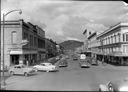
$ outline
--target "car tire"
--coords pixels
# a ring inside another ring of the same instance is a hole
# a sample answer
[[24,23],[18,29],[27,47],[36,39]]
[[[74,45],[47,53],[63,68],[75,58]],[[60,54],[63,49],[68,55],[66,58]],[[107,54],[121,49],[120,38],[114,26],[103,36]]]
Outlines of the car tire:
[[27,78],[28,74],[27,71],[26,73],[25,71],[24,76],[26,76]]
[[13,76],[14,74],[14,72],[12,71],[10,71],[10,75]]

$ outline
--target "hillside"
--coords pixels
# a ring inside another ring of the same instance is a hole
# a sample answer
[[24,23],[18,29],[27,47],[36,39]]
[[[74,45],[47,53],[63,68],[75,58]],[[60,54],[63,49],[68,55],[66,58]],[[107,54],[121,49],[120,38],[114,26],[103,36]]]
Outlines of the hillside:
[[83,42],[78,41],[74,40],[68,40],[66,41],[65,41],[59,44],[60,45],[63,47],[64,47],[65,50],[74,50],[74,49],[83,45]]

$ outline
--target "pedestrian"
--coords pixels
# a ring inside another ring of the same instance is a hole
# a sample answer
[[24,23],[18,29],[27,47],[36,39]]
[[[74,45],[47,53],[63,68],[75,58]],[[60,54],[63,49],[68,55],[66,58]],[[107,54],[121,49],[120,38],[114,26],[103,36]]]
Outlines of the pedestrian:
[[27,59],[26,63],[28,67],[29,65],[29,61]]
[[22,65],[23,65],[23,60],[19,60],[19,64]]

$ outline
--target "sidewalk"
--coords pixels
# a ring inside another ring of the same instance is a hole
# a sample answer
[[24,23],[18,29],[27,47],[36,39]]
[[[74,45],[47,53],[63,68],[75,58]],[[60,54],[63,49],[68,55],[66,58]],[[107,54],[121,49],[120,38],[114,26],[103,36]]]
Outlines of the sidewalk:
[[[3,72],[0,72],[1,73],[0,77],[1,79],[0,83],[1,89],[0,90],[4,90],[5,88],[3,85],[3,80],[4,82],[3,77]],[[4,72],[5,83],[6,85],[6,81],[10,76],[8,72]]]
[[105,63],[103,65],[101,61],[98,61],[99,66],[101,66],[105,68],[106,68],[110,69],[108,68],[119,70],[124,70],[128,71],[128,66],[118,66]]

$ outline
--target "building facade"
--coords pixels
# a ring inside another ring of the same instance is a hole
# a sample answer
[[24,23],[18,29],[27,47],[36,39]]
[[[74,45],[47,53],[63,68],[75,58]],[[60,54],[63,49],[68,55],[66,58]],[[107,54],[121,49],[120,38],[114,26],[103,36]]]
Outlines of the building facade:
[[103,55],[108,62],[115,63],[124,64],[128,63],[128,23],[124,22],[121,22],[113,26],[107,30],[97,36],[97,46],[99,50],[98,54]]
[[88,38],[88,52],[92,53],[90,54],[93,58],[94,55],[95,57],[98,51],[97,45],[97,41],[96,36],[97,38],[97,33],[95,32],[91,34],[90,35]]
[[[7,66],[10,66],[15,64],[19,64],[19,61],[22,61],[25,65],[26,61],[29,61],[30,64],[36,62],[40,61],[38,60],[44,60],[41,58],[37,58],[41,56],[41,57],[45,55],[45,32],[44,30],[40,28],[36,25],[31,24],[30,22],[26,23],[22,20],[16,20],[14,21],[5,21],[4,36],[4,58],[3,57],[3,31],[1,31],[1,61],[3,61],[3,58],[5,62],[6,67]],[[3,30],[3,23],[1,26],[1,30]]]
[[56,45],[58,44],[51,39],[46,38],[45,41],[46,45],[45,45],[47,53],[47,57],[45,58],[50,58],[56,56],[57,54],[57,50]]

